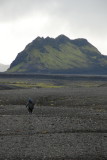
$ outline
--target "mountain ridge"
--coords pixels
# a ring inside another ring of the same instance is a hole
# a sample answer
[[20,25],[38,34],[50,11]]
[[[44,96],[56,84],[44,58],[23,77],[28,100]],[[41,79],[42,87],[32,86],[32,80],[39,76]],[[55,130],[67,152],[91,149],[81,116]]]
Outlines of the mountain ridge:
[[80,38],[72,40],[66,36],[64,35],[59,35],[59,36],[55,38],[45,37],[47,38],[39,37],[38,37],[28,44],[23,51],[18,54],[16,58],[11,64],[9,70],[8,68],[8,72],[20,72],[49,73],[73,73],[98,72],[97,69],[100,72],[106,72],[107,66],[107,57],[101,54],[96,47],[95,47],[85,39],[84,38]]

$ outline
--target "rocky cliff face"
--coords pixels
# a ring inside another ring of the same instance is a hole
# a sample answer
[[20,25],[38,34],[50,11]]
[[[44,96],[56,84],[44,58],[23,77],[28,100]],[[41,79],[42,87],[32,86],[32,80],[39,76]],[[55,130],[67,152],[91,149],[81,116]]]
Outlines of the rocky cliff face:
[[54,39],[49,37],[45,38],[38,37],[26,46],[24,50],[18,54],[16,58],[11,64],[9,70],[8,68],[8,72],[15,72],[44,73],[103,73],[101,74],[106,73],[107,65],[107,57],[101,54],[96,47],[95,47],[91,44],[85,39],[80,38],[78,39],[72,40],[62,34]]

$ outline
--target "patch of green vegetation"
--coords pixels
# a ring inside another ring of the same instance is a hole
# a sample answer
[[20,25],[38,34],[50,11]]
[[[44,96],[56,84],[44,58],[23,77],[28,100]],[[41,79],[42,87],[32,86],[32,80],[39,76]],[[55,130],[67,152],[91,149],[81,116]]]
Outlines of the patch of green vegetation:
[[92,81],[86,81],[84,82],[79,82],[75,85],[78,87],[84,87],[88,88],[93,87],[99,87],[100,84],[96,82]]
[[31,84],[21,83],[17,83],[15,84],[11,84],[11,85],[23,88],[32,88],[37,86],[35,84]]
[[[55,50],[57,49],[50,47],[52,46],[45,46],[45,47],[47,51],[47,53],[43,55],[43,54],[40,56],[39,57],[41,61],[41,63],[43,63],[46,68],[51,69],[67,69],[83,67],[88,67],[87,63],[85,62],[89,60],[86,60],[86,56],[77,48],[73,45],[68,43],[69,44],[62,45],[60,46],[60,50]],[[36,56],[36,53],[35,54]]]
[[98,51],[98,49],[91,45],[86,45],[82,47],[81,48],[81,49],[86,50],[92,52],[94,52],[100,55],[102,54]]
[[36,87],[45,88],[60,88],[64,86],[58,86],[50,83],[46,83],[41,82],[37,83],[36,82]]
[[19,81],[20,82],[17,81],[15,82],[0,82],[0,85],[5,85],[17,87],[24,88],[36,88],[34,87],[41,88],[58,88],[65,87],[61,85],[57,85],[53,83],[45,82],[34,82],[36,83],[27,82],[21,81],[23,82]]
[[26,70],[22,67],[25,65],[23,61],[22,63],[20,63],[17,65],[8,70],[8,72],[17,72],[15,71],[21,72],[25,72]]

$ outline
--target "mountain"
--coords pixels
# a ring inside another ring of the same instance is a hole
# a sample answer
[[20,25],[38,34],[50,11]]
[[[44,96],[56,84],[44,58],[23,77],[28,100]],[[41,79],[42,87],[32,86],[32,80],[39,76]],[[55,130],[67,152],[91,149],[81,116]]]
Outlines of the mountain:
[[101,54],[96,47],[95,47],[91,44],[85,39],[81,38],[72,40],[67,37],[64,35],[60,35],[54,39],[49,37],[44,38],[42,37],[38,37],[26,46],[24,50],[18,54],[16,58],[11,64],[9,70],[8,68],[8,72],[17,72],[42,73],[103,73],[101,74],[106,73],[107,69],[107,57]]
[[5,65],[0,63],[0,72],[4,72],[8,70],[7,69],[9,68],[9,65]]

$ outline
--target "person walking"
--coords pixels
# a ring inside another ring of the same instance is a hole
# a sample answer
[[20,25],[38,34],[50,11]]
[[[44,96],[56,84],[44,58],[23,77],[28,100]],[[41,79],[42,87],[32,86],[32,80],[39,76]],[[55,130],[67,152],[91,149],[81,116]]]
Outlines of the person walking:
[[26,103],[26,108],[27,108],[29,113],[32,114],[34,107],[35,104],[34,103],[30,98],[27,104]]

